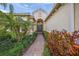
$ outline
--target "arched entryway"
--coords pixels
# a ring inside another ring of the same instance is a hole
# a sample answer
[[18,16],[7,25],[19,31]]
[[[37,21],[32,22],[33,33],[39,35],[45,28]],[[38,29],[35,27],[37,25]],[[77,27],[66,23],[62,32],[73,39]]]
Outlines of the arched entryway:
[[37,24],[37,32],[42,32],[43,30],[43,20],[42,19],[38,19]]

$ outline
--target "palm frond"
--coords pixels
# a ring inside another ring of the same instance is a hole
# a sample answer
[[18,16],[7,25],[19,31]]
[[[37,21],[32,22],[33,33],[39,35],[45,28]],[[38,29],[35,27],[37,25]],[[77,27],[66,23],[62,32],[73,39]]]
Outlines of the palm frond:
[[14,8],[12,4],[10,4],[9,7],[10,13],[13,13]]
[[0,6],[1,4],[4,8],[5,10],[7,6],[7,3],[0,3]]

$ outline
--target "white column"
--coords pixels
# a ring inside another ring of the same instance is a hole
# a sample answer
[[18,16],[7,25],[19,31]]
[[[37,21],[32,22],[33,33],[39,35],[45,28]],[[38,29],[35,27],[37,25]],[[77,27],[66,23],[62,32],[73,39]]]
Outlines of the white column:
[[71,5],[70,8],[71,8],[70,11],[70,17],[69,15],[70,19],[70,32],[73,32],[74,30],[74,4],[69,4]]

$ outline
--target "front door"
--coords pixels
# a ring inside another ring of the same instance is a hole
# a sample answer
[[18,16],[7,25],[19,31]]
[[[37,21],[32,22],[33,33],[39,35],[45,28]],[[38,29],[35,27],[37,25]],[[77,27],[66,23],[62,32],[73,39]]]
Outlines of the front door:
[[38,32],[42,32],[43,30],[43,20],[42,19],[38,19],[37,24],[37,30]]
[[43,27],[42,23],[41,25],[37,25],[37,30],[38,32],[42,32],[43,28]]

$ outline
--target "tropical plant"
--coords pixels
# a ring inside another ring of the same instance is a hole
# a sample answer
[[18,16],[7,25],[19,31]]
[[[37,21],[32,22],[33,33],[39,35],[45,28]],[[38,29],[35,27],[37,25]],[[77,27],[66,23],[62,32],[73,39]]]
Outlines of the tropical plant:
[[17,16],[14,16],[12,13],[8,14],[4,13],[0,11],[0,26],[4,26],[3,27],[7,32],[9,29],[9,33],[13,33],[15,37],[15,38],[19,40],[23,38],[23,36],[25,36],[27,32],[31,27],[33,25],[31,21],[27,20],[28,21],[24,21],[21,17]]
[[9,9],[10,13],[13,13],[14,9],[13,5],[10,3],[0,3],[0,6],[1,4],[4,8],[5,10],[7,6],[8,7],[9,5]]
[[78,35],[79,37],[78,31],[72,33],[65,31],[67,30],[61,31],[53,30],[50,34],[49,32],[48,38],[49,36],[48,41],[48,45],[53,56],[54,55],[79,55],[79,44],[78,46],[75,42],[75,39],[79,38]]
[[[19,16],[14,16],[13,12],[13,8],[12,5],[9,5],[10,11],[10,13],[3,13],[1,10],[0,13],[0,48],[1,46],[0,51],[0,55],[20,55],[24,49],[24,48],[28,48],[33,42],[35,39],[37,34],[35,33],[31,34],[33,35],[27,35],[29,34],[29,30],[32,28],[33,24],[33,22],[28,19],[29,20],[25,21]],[[4,10],[7,5],[7,4],[4,3],[0,4],[4,6]]]
[[8,56],[6,55],[10,56],[14,56],[21,55],[24,53],[25,49],[27,50],[29,47],[34,41],[37,35],[37,33],[35,32],[33,32],[32,35],[28,35],[22,39],[22,40],[18,42],[11,40],[11,37],[10,36],[0,37],[1,41],[0,39],[0,56]]

